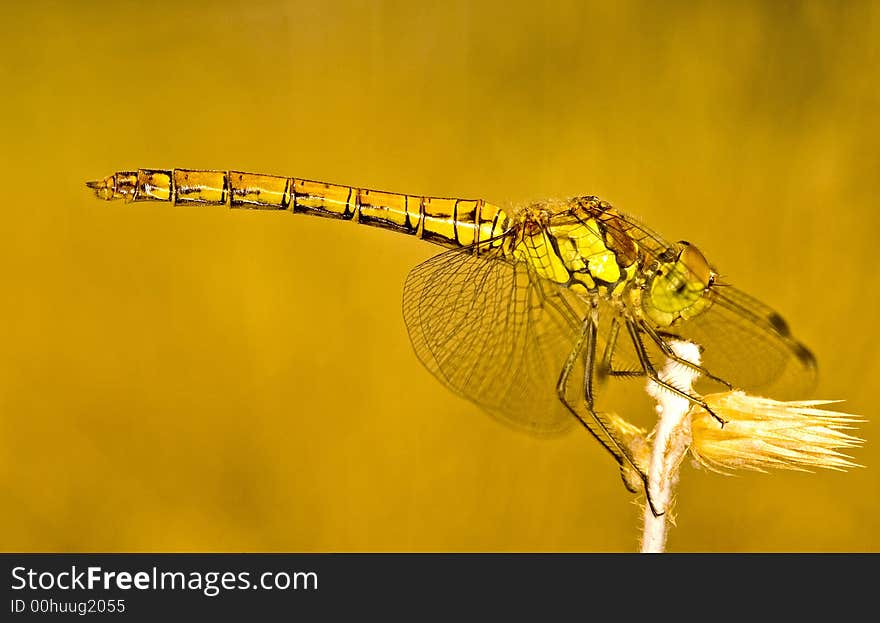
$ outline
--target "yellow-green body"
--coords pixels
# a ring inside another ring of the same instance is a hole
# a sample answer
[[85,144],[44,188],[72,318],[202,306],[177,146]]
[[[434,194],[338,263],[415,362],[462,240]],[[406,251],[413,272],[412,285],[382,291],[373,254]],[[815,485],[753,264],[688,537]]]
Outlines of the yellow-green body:
[[[386,192],[295,178],[232,171],[176,169],[170,170],[141,169],[117,172],[100,182],[88,183],[100,198],[166,202],[182,206],[219,205],[245,209],[282,210],[346,220],[405,233],[445,247],[473,247],[481,254],[502,254],[507,261],[524,263],[538,277],[561,285],[584,297],[602,297],[628,304],[635,314],[643,312],[658,326],[668,326],[679,318],[699,313],[701,294],[708,284],[709,273],[696,275],[692,271],[678,270],[679,279],[687,282],[683,292],[677,292],[658,279],[653,281],[646,298],[642,289],[627,287],[636,282],[644,282],[663,265],[649,265],[645,251],[655,253],[658,249],[639,246],[653,240],[627,235],[627,225],[609,204],[594,197],[581,197],[562,202],[535,204],[512,214],[483,200],[430,197]],[[678,256],[669,256],[669,267],[679,261]]]

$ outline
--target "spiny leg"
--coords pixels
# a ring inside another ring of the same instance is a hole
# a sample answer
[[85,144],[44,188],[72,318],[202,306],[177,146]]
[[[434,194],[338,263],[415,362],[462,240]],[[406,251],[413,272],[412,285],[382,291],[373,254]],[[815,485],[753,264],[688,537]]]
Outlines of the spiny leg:
[[616,318],[613,318],[611,327],[603,354],[602,361],[597,367],[597,375],[600,380],[606,377],[625,378],[645,377],[646,373],[643,369],[639,370],[614,370],[612,360],[613,352],[616,345],[620,329],[620,325]]
[[641,364],[649,378],[658,385],[700,407],[703,409],[719,422],[722,428],[726,424],[726,420],[717,415],[702,399],[682,390],[674,385],[660,378],[656,370],[650,360],[646,349],[641,339],[640,329],[632,319],[627,319],[627,327]]
[[[587,318],[582,333],[565,363],[557,383],[557,394],[560,401],[578,420],[614,457],[621,467],[627,464],[632,467],[641,478],[648,503],[654,515],[659,517],[665,513],[658,509],[654,505],[648,485],[648,475],[637,463],[628,446],[617,439],[612,431],[612,428],[600,414],[595,411],[592,388],[592,375],[595,362],[596,326],[592,318]],[[566,399],[566,387],[575,363],[585,353],[585,365],[583,395],[585,405],[594,422],[585,419]]]
[[[643,331],[652,339],[668,358],[699,373],[703,376],[725,386],[729,391],[734,389],[731,383],[713,374],[704,367],[694,363],[677,355],[668,343],[660,333],[646,322],[640,322],[639,327]],[[676,339],[674,335],[670,337]]]

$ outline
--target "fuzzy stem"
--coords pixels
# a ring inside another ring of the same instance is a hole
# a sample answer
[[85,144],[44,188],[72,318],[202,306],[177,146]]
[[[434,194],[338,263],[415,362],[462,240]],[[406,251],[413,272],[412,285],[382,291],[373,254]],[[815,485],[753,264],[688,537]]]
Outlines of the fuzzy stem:
[[[648,381],[647,392],[657,400],[658,422],[651,436],[653,440],[650,466],[648,473],[648,484],[651,500],[656,509],[664,513],[660,516],[655,515],[649,503],[645,505],[641,549],[641,553],[659,553],[665,550],[668,527],[671,520],[671,508],[679,474],[679,467],[691,441],[690,420],[687,416],[690,406],[689,401],[661,387],[652,381]],[[661,379],[688,393],[692,393],[692,387],[698,376],[695,370],[668,359],[660,373]],[[671,344],[676,355],[699,366],[700,356],[698,347],[692,343],[677,341]]]

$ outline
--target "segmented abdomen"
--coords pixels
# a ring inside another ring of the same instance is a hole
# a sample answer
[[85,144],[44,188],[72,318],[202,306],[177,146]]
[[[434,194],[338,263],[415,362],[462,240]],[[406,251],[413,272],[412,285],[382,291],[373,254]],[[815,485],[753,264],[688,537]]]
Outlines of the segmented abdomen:
[[171,170],[141,169],[119,172],[105,180],[108,199],[121,197],[131,201],[163,201],[178,205],[227,205],[233,208],[281,210],[347,220],[417,236],[428,241],[448,247],[467,246],[494,238],[499,238],[509,224],[508,216],[498,207],[479,199],[438,198],[385,192],[300,179],[233,171],[175,169]]

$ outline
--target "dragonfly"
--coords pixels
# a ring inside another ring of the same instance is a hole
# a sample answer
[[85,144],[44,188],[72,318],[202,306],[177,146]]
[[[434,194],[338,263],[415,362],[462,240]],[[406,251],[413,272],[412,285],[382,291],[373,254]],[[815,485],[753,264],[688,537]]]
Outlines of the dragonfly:
[[[696,246],[685,241],[670,243],[636,219],[594,196],[539,202],[508,210],[480,199],[443,198],[394,193],[296,178],[235,171],[176,169],[138,169],[118,172],[87,184],[103,200],[149,201],[181,206],[226,206],[236,209],[274,210],[331,218],[390,230],[445,247],[444,251],[413,268],[405,280],[402,315],[418,360],[444,385],[509,425],[537,435],[558,435],[579,424],[602,444],[624,472],[638,474],[649,502],[646,462],[637,456],[624,425],[599,400],[608,383],[645,378],[712,414],[723,425],[701,397],[710,386],[757,392],[770,396],[807,389],[815,377],[816,360],[811,351],[793,336],[785,320],[776,311],[724,281]],[[697,370],[699,385],[686,390],[661,377],[655,364],[659,356]],[[672,346],[675,340],[695,343],[702,349],[699,364],[678,357]],[[624,475],[624,481],[633,492],[637,487]]]

